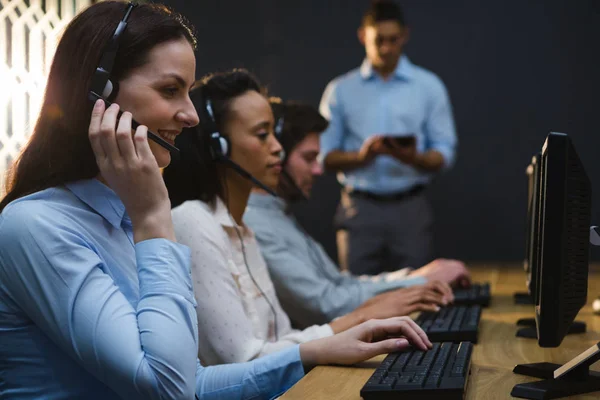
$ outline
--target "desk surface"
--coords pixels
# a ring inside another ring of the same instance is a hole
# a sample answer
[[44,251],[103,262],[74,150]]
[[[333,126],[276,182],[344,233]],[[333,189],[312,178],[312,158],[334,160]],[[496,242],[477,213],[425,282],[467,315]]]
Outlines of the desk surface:
[[[515,337],[517,319],[534,317],[533,306],[515,305],[512,296],[515,291],[523,291],[525,277],[522,269],[514,265],[489,264],[478,266],[472,269],[473,280],[477,282],[490,281],[492,291],[492,305],[483,311],[480,324],[479,341],[474,350],[466,399],[504,399],[511,398],[510,393],[515,384],[533,381],[537,379],[513,374],[512,370],[515,364],[541,362],[565,363],[600,340],[600,316],[593,316],[591,303],[600,292],[600,269],[595,266],[590,275],[588,297],[588,303],[580,312],[576,319],[587,322],[587,333],[567,336],[559,348],[545,349],[538,347],[536,340]],[[285,394],[281,400],[310,399],[361,399],[359,394],[360,390],[384,356],[380,356],[353,367],[324,366],[315,368]],[[599,399],[600,393],[596,393],[571,397],[575,399]],[[592,369],[600,370],[597,363]]]

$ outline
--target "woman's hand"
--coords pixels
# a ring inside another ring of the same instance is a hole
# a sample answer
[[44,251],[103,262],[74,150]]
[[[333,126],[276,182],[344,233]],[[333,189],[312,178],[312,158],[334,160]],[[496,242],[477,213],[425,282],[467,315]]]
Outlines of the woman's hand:
[[430,263],[411,272],[408,276],[422,276],[431,281],[437,280],[461,287],[469,287],[471,282],[470,274],[466,266],[462,261],[449,259],[436,259]]
[[332,364],[352,364],[369,359],[377,355],[404,350],[410,345],[421,350],[429,350],[432,345],[424,331],[409,317],[397,317],[381,320],[370,320],[333,336],[304,343],[300,345],[300,355],[306,370],[317,365]]
[[117,122],[119,106],[113,103],[106,111],[103,100],[98,100],[94,106],[89,128],[89,138],[102,178],[121,199],[131,219],[136,243],[147,239],[158,238],[164,238],[175,241],[175,237],[170,212],[170,203],[167,190],[161,176],[159,167],[147,141],[147,127],[140,125],[132,136],[131,126],[132,116],[129,112],[124,112]]

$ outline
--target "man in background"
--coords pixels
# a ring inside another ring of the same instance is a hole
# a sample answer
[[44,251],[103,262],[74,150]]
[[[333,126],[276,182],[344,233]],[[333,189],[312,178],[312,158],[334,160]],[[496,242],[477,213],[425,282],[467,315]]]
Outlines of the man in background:
[[402,51],[410,35],[402,9],[392,1],[381,1],[373,3],[364,16],[358,32],[359,41],[365,46],[366,57],[361,66],[335,79],[328,84],[321,101],[320,111],[329,121],[329,126],[321,136],[321,150],[325,168],[336,171],[343,189],[336,219],[340,263],[355,274],[376,274],[385,270],[395,270],[402,267],[423,265],[433,259],[433,213],[426,195],[426,188],[436,173],[451,166],[454,159],[457,142],[450,101],[444,84],[436,75],[412,63]]

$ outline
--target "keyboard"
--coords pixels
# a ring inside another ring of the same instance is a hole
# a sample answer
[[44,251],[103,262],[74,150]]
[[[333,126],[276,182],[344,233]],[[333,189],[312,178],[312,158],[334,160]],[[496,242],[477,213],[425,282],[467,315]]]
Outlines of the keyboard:
[[469,373],[473,343],[463,342],[459,344],[447,342],[444,343],[433,343],[433,348],[426,352],[415,350],[388,354],[360,391],[360,395],[366,400],[407,399],[426,400],[433,399],[464,399]]
[[430,341],[434,342],[459,342],[466,341],[476,343],[478,338],[478,327],[481,315],[481,306],[450,306],[442,308],[439,312],[421,312],[415,321],[427,334]]
[[490,284],[486,282],[481,284],[473,284],[468,288],[462,289],[458,289],[454,290],[454,298],[455,296],[454,305],[479,305],[483,307],[489,307],[491,299]]

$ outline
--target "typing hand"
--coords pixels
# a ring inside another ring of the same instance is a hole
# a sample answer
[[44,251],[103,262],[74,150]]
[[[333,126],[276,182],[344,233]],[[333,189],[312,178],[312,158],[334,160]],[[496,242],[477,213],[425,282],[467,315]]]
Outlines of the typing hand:
[[464,263],[458,260],[446,259],[436,259],[430,263],[410,273],[409,276],[422,276],[431,281],[435,280],[444,282],[451,285],[456,285],[462,287],[469,287],[471,281],[469,272]]
[[370,320],[333,336],[304,343],[300,345],[300,351],[302,362],[305,367],[328,364],[354,364],[371,358],[377,355],[404,350],[410,345],[422,350],[430,349],[432,345],[424,331],[409,317],[396,317],[382,320]]
[[398,289],[375,296],[363,303],[357,310],[360,310],[365,319],[378,318],[384,318],[408,315],[415,312],[424,311],[438,311],[440,306],[446,305],[454,300],[452,291],[448,285],[438,281],[434,281],[426,284],[405,288]]

